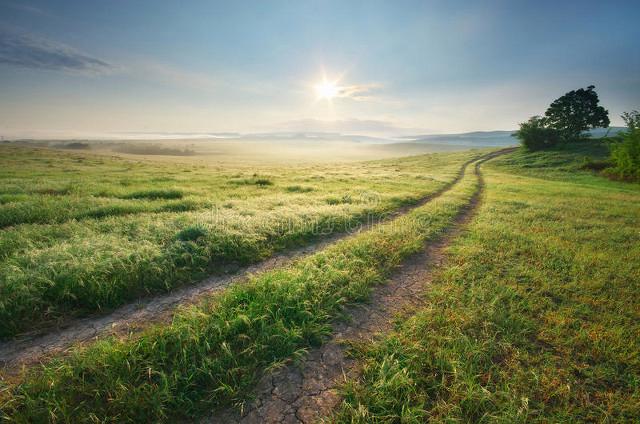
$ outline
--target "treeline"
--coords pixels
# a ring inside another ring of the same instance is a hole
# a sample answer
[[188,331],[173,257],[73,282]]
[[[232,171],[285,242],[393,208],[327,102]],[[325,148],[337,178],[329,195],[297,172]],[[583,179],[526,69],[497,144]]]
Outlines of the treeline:
[[[594,86],[592,85],[584,89],[572,90],[551,103],[543,116],[533,116],[528,121],[521,123],[518,131],[514,134],[525,148],[532,151],[552,148],[558,144],[575,142],[579,142],[589,137],[588,131],[595,128],[608,128],[610,124],[608,111],[599,104],[599,99]],[[609,144],[610,158],[602,167],[602,172],[611,177],[627,180],[640,180],[640,112],[635,110],[630,112],[625,112],[621,116],[627,126],[627,130],[612,137],[603,137],[601,142]]]

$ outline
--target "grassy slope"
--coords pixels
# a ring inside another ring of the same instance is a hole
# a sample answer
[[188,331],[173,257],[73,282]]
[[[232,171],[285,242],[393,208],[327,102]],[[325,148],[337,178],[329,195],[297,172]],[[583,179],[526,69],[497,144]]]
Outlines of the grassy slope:
[[440,271],[427,294],[429,305],[379,343],[356,350],[365,365],[362,381],[350,381],[345,388],[346,399],[338,420],[344,422],[440,422],[632,422],[640,416],[640,186],[614,182],[577,170],[584,154],[593,153],[593,145],[571,145],[559,152],[515,153],[485,165],[487,191],[478,217],[451,249],[449,265]]
[[177,316],[171,325],[149,330],[140,337],[123,341],[107,340],[29,372],[23,382],[5,392],[3,409],[15,421],[89,421],[93,419],[114,422],[168,420],[176,416],[191,416],[210,408],[245,399],[262,371],[276,366],[286,359],[301,357],[305,350],[319,344],[330,329],[329,322],[340,316],[343,305],[365,299],[372,286],[380,283],[404,258],[422,248],[425,241],[436,238],[444,228],[451,224],[461,207],[468,203],[477,186],[476,178],[470,172],[460,183],[439,198],[401,217],[338,243],[290,266],[256,276],[249,283],[233,286],[204,304],[186,309]]
[[50,323],[70,315],[83,315],[115,307],[149,293],[162,292],[197,279],[225,264],[256,262],[281,249],[307,243],[321,235],[345,230],[371,217],[377,217],[435,191],[454,178],[462,163],[477,153],[460,153],[351,164],[264,167],[257,170],[242,164],[222,168],[191,163],[159,163],[118,159],[82,154],[1,147],[0,152],[0,219],[3,225],[12,224],[0,233],[0,337],[8,337],[42,323]]

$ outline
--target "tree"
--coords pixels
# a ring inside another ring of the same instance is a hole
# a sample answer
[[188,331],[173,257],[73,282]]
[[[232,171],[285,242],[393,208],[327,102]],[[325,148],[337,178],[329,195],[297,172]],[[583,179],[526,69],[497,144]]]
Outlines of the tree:
[[553,128],[559,131],[565,141],[569,141],[579,139],[583,131],[593,128],[603,127],[604,128],[608,127],[610,123],[607,110],[598,105],[599,99],[593,85],[584,89],[572,90],[554,101],[549,107],[545,113],[546,126]]
[[640,129],[640,112],[636,110],[632,110],[631,112],[624,112],[621,116],[629,130],[631,132],[635,130]]
[[611,159],[614,165],[612,173],[625,179],[634,180],[640,180],[640,129],[636,128],[629,131],[622,135],[622,142],[612,146]]
[[546,126],[546,119],[539,116],[532,117],[526,122],[520,124],[520,129],[515,133],[513,135],[518,138],[523,146],[529,150],[538,150],[556,145],[560,140],[560,134],[557,130]]
[[611,145],[611,160],[615,166],[611,171],[611,173],[621,178],[640,181],[640,112],[635,110],[630,112],[625,112],[621,115],[628,128],[627,132],[621,134],[621,142]]

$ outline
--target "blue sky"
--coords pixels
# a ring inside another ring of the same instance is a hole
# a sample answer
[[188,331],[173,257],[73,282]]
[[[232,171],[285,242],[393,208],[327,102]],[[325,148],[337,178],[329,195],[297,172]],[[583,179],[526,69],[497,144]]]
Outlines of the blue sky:
[[[640,107],[640,2],[636,1],[298,1],[97,1],[34,1],[0,0],[0,135],[74,136],[123,132],[240,132],[302,130],[330,130],[376,134],[512,129],[531,115],[543,113],[549,102],[569,90],[594,84],[615,125],[621,112]],[[319,100],[314,86],[325,77],[338,87],[339,96]]]

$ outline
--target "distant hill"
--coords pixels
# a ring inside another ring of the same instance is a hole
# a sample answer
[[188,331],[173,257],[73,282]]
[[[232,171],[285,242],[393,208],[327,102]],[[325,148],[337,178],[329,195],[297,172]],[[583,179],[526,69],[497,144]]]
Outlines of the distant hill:
[[[448,145],[478,147],[498,147],[515,145],[519,142],[511,135],[517,130],[497,130],[495,131],[479,131],[455,134],[443,134],[421,135],[403,138],[406,140],[414,143],[427,144]],[[592,137],[597,138],[607,135],[611,136],[625,130],[625,127],[611,127],[609,128],[599,128],[589,131]]]
[[517,144],[517,140],[511,136],[515,130],[498,130],[496,131],[479,131],[466,133],[452,134],[444,134],[422,135],[411,137],[406,137],[407,141],[411,140],[413,143],[430,144],[438,144],[462,146],[490,147],[499,146],[508,146]]
[[626,130],[626,127],[611,127],[607,128],[598,128],[590,131],[592,137],[598,138],[601,137],[606,136],[604,135],[612,136],[618,133]]
[[[408,148],[412,145],[425,145],[442,150],[462,150],[475,147],[502,147],[515,145],[519,142],[511,135],[517,130],[495,130],[448,134],[422,134],[410,136],[375,136],[352,133],[290,131],[255,133],[115,133],[99,138],[97,136],[78,139],[16,139],[15,142],[32,145],[48,145],[54,143],[55,147],[68,148],[81,148],[72,144],[76,142],[91,143],[94,147],[96,143],[131,142],[145,143],[170,142],[192,143],[196,141],[208,143],[227,142],[240,143],[244,142],[255,143],[279,143],[293,145],[326,145],[341,143],[350,143],[358,145],[402,145]],[[606,135],[613,135],[626,129],[622,127],[611,127],[607,129],[600,128],[590,131],[592,137],[602,137]]]

